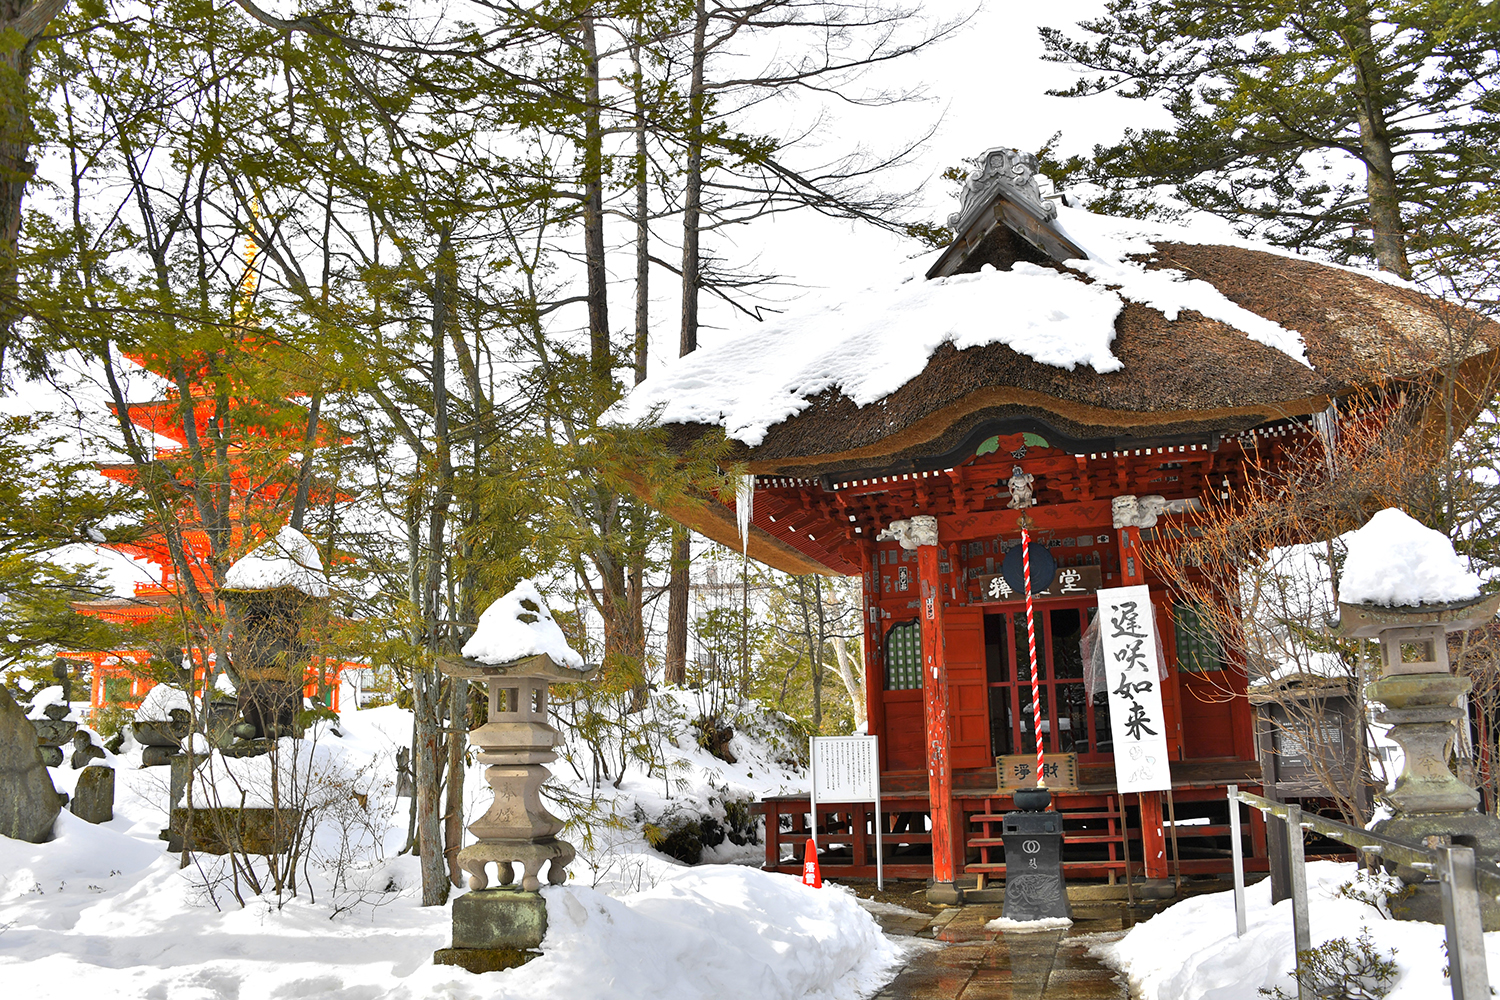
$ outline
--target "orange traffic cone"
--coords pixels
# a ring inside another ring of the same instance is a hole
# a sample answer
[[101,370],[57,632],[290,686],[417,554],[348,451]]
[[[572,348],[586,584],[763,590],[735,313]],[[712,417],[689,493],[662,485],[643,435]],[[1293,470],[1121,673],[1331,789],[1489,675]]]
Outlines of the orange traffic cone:
[[805,885],[821,889],[822,883],[820,870],[817,858],[817,851],[815,841],[809,837],[806,844],[805,851],[804,870],[802,880]]

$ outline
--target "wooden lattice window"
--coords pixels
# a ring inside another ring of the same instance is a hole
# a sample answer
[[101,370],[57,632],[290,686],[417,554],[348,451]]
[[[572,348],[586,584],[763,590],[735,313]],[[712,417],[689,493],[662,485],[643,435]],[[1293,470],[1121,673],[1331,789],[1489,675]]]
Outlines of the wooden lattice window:
[[1178,670],[1190,672],[1216,672],[1226,669],[1222,647],[1197,606],[1186,603],[1175,603],[1174,608],[1174,625]]
[[885,676],[887,690],[913,690],[922,688],[922,642],[920,625],[916,620],[895,624],[886,635]]

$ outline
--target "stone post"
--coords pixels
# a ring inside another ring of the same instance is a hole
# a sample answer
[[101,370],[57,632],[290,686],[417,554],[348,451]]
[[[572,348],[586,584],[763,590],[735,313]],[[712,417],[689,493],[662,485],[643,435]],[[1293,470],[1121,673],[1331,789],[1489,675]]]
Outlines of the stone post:
[[[1365,686],[1366,698],[1384,707],[1374,710],[1374,721],[1391,726],[1390,735],[1404,750],[1404,764],[1394,788],[1378,797],[1393,813],[1372,826],[1373,832],[1427,846],[1458,843],[1473,847],[1480,858],[1500,858],[1500,821],[1476,811],[1481,795],[1451,772],[1448,763],[1459,725],[1468,724],[1459,700],[1471,689],[1472,680],[1450,673],[1446,633],[1471,629],[1492,619],[1500,607],[1500,594],[1465,602],[1400,607],[1341,603],[1340,632],[1349,637],[1378,639],[1381,652],[1380,677]],[[1418,891],[1407,901],[1391,906],[1397,917],[1442,922],[1436,882],[1427,882],[1424,873],[1401,867],[1397,873]],[[1484,909],[1485,929],[1500,929],[1500,908],[1491,901]]]
[[[572,845],[555,837],[564,825],[541,801],[540,790],[550,774],[546,765],[557,758],[553,748],[561,742],[558,732],[548,723],[547,694],[551,682],[576,683],[591,678],[596,671],[561,667],[544,653],[508,663],[492,664],[469,658],[442,658],[438,665],[445,674],[487,684],[489,699],[488,721],[470,733],[470,741],[481,749],[477,760],[489,764],[484,775],[494,794],[490,808],[467,828],[478,840],[459,851],[458,864],[468,875],[469,892],[453,903],[453,947],[436,952],[436,963],[457,965],[477,973],[516,966],[536,956],[546,925],[544,902],[538,893],[544,863],[549,884],[562,885],[576,852]],[[499,888],[489,890],[489,864],[496,864]],[[516,863],[523,869],[519,887],[513,887]]]

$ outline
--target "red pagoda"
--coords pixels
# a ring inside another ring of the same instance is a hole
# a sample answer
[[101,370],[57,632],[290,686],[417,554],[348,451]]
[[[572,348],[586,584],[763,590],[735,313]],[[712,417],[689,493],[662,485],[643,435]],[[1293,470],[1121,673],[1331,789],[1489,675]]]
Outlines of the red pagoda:
[[[229,404],[235,432],[227,452],[227,510],[266,515],[267,524],[230,520],[231,550],[242,551],[265,535],[275,535],[274,511],[287,500],[296,472],[278,441],[292,436],[301,441],[307,418],[304,409],[280,400],[272,403],[236,397]],[[154,566],[155,579],[135,583],[133,597],[116,597],[73,603],[76,612],[127,626],[145,626],[176,614],[184,595],[165,537],[149,534],[135,541],[108,546]],[[58,653],[63,658],[88,661],[93,665],[90,702],[94,711],[110,704],[134,709],[155,683],[146,673],[153,654],[148,649],[120,649],[107,651]],[[175,444],[155,448],[152,458],[171,469],[186,465],[188,438],[180,395],[170,391],[162,398],[129,406],[128,420],[145,433],[142,438],[164,437]],[[186,498],[175,513],[182,525],[183,552],[198,592],[209,596],[216,611],[222,611],[212,575],[210,540]],[[362,666],[319,658],[308,666],[304,696],[339,710],[341,672]],[[192,417],[199,442],[211,440],[209,424],[220,404],[204,379],[190,377]],[[103,475],[127,485],[134,483],[139,470],[132,462],[101,465]],[[240,292],[242,303],[248,303],[253,287],[256,249],[252,241],[247,246],[248,266]],[[132,355],[132,360],[166,379],[170,365],[165,359]],[[200,651],[182,650],[195,661],[195,673],[201,680],[205,668]],[[254,340],[247,329],[242,348]],[[248,326],[243,314],[235,318]]]

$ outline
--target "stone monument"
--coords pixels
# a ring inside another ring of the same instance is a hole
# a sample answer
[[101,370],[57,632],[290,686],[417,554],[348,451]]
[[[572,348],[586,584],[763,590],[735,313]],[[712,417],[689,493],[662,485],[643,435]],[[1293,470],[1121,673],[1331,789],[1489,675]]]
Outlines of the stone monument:
[[4,687],[0,685],[0,835],[35,843],[51,840],[53,825],[62,803],[40,754],[37,730]]
[[[434,961],[480,972],[512,967],[536,957],[546,928],[546,905],[539,892],[543,865],[550,885],[563,885],[576,850],[556,836],[565,824],[547,811],[539,795],[561,737],[548,722],[548,684],[585,682],[595,673],[567,643],[534,584],[526,580],[486,610],[460,658],[443,658],[438,664],[446,675],[483,682],[488,688],[489,719],[469,736],[480,749],[479,760],[488,764],[486,779],[494,792],[490,808],[468,828],[478,841],[460,850],[457,863],[468,875],[469,891],[453,903],[453,947],[437,951]],[[495,864],[500,888],[489,889],[488,865]],[[522,869],[519,885],[514,885],[516,864]]]
[[1050,792],[1044,787],[1017,789],[1013,796],[1017,810],[1005,813],[1002,828],[1006,865],[1003,916],[1016,922],[1056,918],[1072,919],[1062,867],[1062,815],[1047,808],[1051,800]]
[[[1372,832],[1426,846],[1457,842],[1474,848],[1479,859],[1500,858],[1500,820],[1477,811],[1481,795],[1454,775],[1448,764],[1459,724],[1468,724],[1463,699],[1472,687],[1471,678],[1455,676],[1449,668],[1447,633],[1472,629],[1491,621],[1500,607],[1500,594],[1480,596],[1477,577],[1469,588],[1457,586],[1464,571],[1446,538],[1411,521],[1398,511],[1383,511],[1352,537],[1341,585],[1348,596],[1366,599],[1340,602],[1340,631],[1347,637],[1377,639],[1380,648],[1379,677],[1365,686],[1366,699],[1378,705],[1372,713],[1376,722],[1391,726],[1389,734],[1404,750],[1404,764],[1393,788],[1377,796],[1392,814],[1371,825]],[[1415,890],[1408,899],[1392,902],[1392,912],[1401,917],[1442,923],[1438,886],[1420,871],[1399,866],[1396,873]],[[1486,899],[1483,911],[1485,930],[1500,929],[1500,905]],[[1409,558],[1402,539],[1414,539],[1431,547],[1420,559]],[[1433,565],[1449,560],[1447,578],[1433,572]]]

